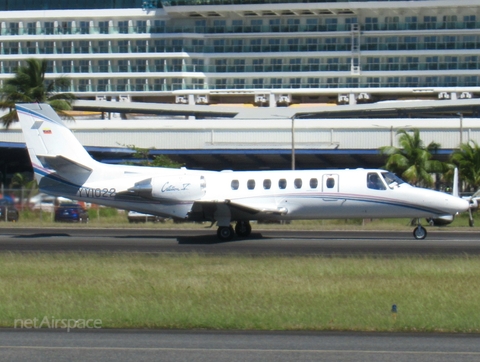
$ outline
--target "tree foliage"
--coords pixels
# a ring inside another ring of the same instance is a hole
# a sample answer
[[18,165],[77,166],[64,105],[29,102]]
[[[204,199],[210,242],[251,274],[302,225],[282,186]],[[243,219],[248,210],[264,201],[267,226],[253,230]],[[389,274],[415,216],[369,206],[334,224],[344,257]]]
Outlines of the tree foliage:
[[10,188],[15,190],[14,193],[16,196],[20,198],[20,202],[22,205],[26,203],[32,197],[38,193],[39,189],[38,185],[36,180],[32,178],[30,173],[15,173],[12,178],[10,185]]
[[47,60],[43,60],[31,58],[26,60],[26,64],[16,68],[14,77],[5,81],[3,88],[0,89],[0,109],[8,109],[8,113],[0,118],[7,129],[13,122],[19,121],[15,107],[15,103],[48,103],[62,118],[72,118],[65,111],[72,110],[71,104],[76,97],[71,93],[58,93],[63,88],[70,86],[70,81],[67,77],[63,77],[52,79],[46,79],[45,75],[47,71],[48,65]]
[[133,157],[141,160],[137,164],[145,166],[158,167],[175,168],[179,168],[185,165],[184,164],[176,162],[171,159],[165,155],[155,155],[151,158],[150,155],[151,149],[137,147],[133,145],[128,145],[127,147],[135,151]]
[[477,191],[480,187],[480,147],[475,141],[471,140],[471,141],[461,144],[459,149],[454,152],[451,157],[451,161],[458,167],[461,178],[466,184],[466,188],[472,191]]
[[432,174],[438,173],[442,174],[450,169],[452,165],[436,160],[432,160],[432,152],[436,152],[440,146],[438,143],[432,142],[426,147],[420,137],[420,133],[418,129],[414,129],[410,132],[402,129],[397,131],[400,148],[389,146],[381,147],[380,152],[384,155],[388,156],[385,166],[386,169],[398,175],[408,182],[416,186],[428,187],[432,187],[434,183],[434,179]]

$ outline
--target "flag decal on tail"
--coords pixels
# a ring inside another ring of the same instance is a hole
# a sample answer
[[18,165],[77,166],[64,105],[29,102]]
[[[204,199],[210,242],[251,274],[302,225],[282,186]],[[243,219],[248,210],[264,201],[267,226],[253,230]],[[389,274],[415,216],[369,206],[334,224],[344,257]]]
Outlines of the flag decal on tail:
[[43,134],[52,134],[52,130],[50,129],[43,129]]

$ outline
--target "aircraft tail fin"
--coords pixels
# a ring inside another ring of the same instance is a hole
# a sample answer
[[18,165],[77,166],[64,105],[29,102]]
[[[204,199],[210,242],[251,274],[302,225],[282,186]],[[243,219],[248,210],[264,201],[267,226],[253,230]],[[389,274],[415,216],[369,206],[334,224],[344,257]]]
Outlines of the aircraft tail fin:
[[89,154],[55,112],[49,104],[18,104],[16,108],[35,175],[38,183],[46,176],[55,174],[62,179],[75,184],[83,183],[88,177],[97,163]]

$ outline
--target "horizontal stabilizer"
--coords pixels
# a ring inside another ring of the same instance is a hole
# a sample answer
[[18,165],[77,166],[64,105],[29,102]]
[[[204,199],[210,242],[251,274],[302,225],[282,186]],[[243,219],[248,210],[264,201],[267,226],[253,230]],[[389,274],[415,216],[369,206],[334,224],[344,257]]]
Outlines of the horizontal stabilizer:
[[71,160],[63,156],[58,156],[36,155],[44,167],[54,170],[56,174],[64,178],[76,183],[82,183],[86,181],[92,172],[92,169],[88,167]]

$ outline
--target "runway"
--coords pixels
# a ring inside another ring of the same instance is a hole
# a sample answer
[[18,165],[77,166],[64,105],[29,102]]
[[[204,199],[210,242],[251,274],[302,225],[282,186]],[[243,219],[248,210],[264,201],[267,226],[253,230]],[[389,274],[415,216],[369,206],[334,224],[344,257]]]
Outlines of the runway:
[[202,362],[207,361],[262,361],[266,362],[299,361],[322,361],[389,362],[416,361],[420,362],[467,361],[478,361],[480,357],[480,344],[476,335],[372,333],[308,332],[179,331],[113,330],[74,330],[70,332],[63,330],[25,330],[13,329],[0,331],[0,355],[2,360],[69,361],[190,361]]
[[[100,361],[261,361],[354,361],[358,362],[413,361],[417,362],[470,361],[480,361],[480,345],[478,335],[375,333],[284,331],[219,331],[197,330],[189,331],[167,330],[135,330],[75,329],[68,332],[64,329],[0,329],[0,360],[73,361],[95,360]],[[80,228],[50,229],[0,228],[0,252],[44,252],[51,253],[76,251],[90,253],[179,253],[261,255],[326,255],[330,256],[367,255],[480,255],[480,234],[475,231],[430,231],[426,240],[415,240],[410,232],[356,231],[314,231],[256,230],[249,239],[237,238],[230,242],[219,242],[214,230],[112,229]]]
[[81,227],[64,229],[48,228],[0,228],[0,251],[41,252],[64,252],[68,251],[91,252],[180,253],[232,254],[255,255],[356,255],[360,254],[389,255],[405,254],[410,255],[420,254],[433,255],[475,255],[480,254],[480,233],[476,231],[430,231],[426,240],[415,240],[410,232],[382,231],[308,231],[264,230],[256,231],[248,238],[236,238],[228,242],[219,242],[214,229],[94,229]]

